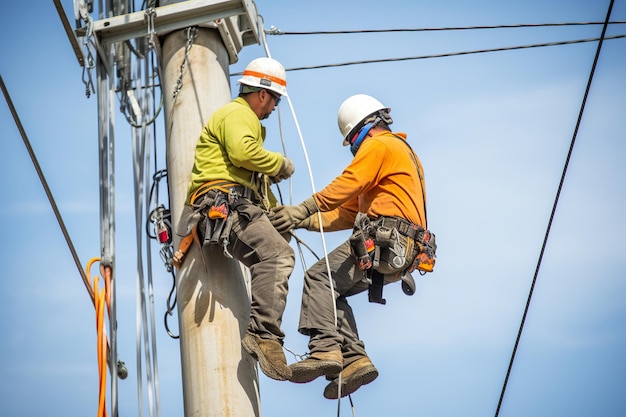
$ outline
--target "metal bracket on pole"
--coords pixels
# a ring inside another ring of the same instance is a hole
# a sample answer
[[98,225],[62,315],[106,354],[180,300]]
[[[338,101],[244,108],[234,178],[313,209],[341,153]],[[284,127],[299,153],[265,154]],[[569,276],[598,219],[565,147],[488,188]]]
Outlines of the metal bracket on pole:
[[[237,62],[237,53],[244,46],[260,42],[256,6],[252,0],[189,0],[155,8],[154,31],[157,35],[163,35],[170,32],[192,26],[202,26],[217,27],[227,49],[231,63]],[[141,11],[98,20],[93,22],[93,32],[102,45],[148,36],[145,11]],[[83,36],[85,28],[76,29],[77,36]]]

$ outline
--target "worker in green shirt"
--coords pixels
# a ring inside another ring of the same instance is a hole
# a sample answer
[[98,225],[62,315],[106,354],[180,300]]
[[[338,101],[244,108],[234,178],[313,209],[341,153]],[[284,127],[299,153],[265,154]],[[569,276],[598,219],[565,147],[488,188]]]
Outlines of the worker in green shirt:
[[294,268],[295,255],[287,240],[274,228],[268,218],[267,213],[277,202],[269,188],[270,184],[289,178],[294,172],[294,164],[280,153],[267,150],[263,147],[266,133],[260,121],[269,117],[286,93],[286,75],[284,67],[276,60],[269,58],[258,58],[248,64],[240,81],[239,96],[216,111],[206,124],[197,143],[193,168],[186,202],[177,233],[182,236],[195,232],[204,243],[222,245],[226,256],[235,258],[249,268],[251,277],[251,302],[250,321],[242,341],[243,348],[258,361],[262,370],[268,377],[278,380],[289,380],[292,370],[287,366],[283,348],[284,335],[281,325],[288,289],[288,279]]

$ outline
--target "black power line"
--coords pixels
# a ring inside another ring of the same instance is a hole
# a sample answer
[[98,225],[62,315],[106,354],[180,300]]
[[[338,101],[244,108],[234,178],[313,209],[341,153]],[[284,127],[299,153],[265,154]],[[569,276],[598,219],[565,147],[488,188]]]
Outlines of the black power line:
[[63,234],[78,270],[81,276],[87,290],[93,303],[95,299],[93,290],[80,261],[76,250],[70,237],[57,205],[32,147],[9,94],[1,75],[0,76],[0,85],[12,115],[26,147],[30,157],[36,170],[41,182]]
[[[591,38],[541,43],[533,44],[475,50],[451,52],[447,53],[425,55],[394,58],[373,59],[356,61],[352,61],[340,63],[286,68],[286,71],[296,71],[329,68],[366,64],[392,62],[396,62],[414,60],[439,58],[486,53],[536,48],[554,46],[584,43],[599,41],[603,39],[608,40],[626,38],[626,34],[620,34],[622,35],[606,36],[603,38]],[[232,76],[241,76],[244,72],[237,72],[229,74]]]
[[495,414],[495,417],[498,417],[514,361],[516,353],[523,330],[539,271],[549,235],[568,167],[579,128],[597,64],[600,53],[613,6],[614,0],[611,0],[608,9],[605,21],[599,41],[583,99],[581,105],[578,117],[562,174],[550,216],[534,275],[524,311],[507,371]]
[[[383,29],[350,30],[328,31],[282,31],[274,26],[264,32],[269,35],[326,35],[349,34],[378,33],[415,32],[448,31],[478,30],[487,29],[531,28],[550,27],[584,26],[589,25],[602,25],[606,22],[564,22],[562,23],[517,24],[503,25],[486,25],[470,26],[448,27],[426,28],[405,28]],[[626,21],[612,21],[607,24],[624,24]]]

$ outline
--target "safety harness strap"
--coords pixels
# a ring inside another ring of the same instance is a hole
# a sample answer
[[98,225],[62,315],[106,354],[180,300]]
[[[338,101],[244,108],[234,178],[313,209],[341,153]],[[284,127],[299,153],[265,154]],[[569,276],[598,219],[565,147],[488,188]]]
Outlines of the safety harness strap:
[[210,191],[214,190],[218,190],[228,194],[235,193],[256,203],[260,201],[258,194],[255,190],[234,182],[222,180],[213,180],[215,181],[210,181],[203,184],[194,192],[190,198],[190,204],[193,206],[199,199],[201,197]]
[[378,303],[384,305],[386,304],[386,300],[382,297],[383,293],[384,279],[384,275],[373,268],[369,270],[371,275],[371,282],[369,286],[368,293],[368,298],[370,302]]
[[424,231],[425,229],[421,226],[413,223],[405,219],[398,217],[382,216],[377,219],[376,223],[380,226],[392,229],[394,228],[398,230],[399,233],[405,236],[415,240],[420,240],[423,236]]

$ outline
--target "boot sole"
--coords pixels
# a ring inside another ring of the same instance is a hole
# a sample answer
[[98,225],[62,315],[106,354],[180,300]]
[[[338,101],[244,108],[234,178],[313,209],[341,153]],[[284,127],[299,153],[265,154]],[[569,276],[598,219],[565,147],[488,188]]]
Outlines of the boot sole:
[[308,383],[323,375],[337,375],[342,369],[342,364],[334,361],[328,361],[316,360],[308,363],[301,362],[293,364],[289,366],[292,372],[292,375],[289,381],[296,383]]
[[[274,367],[263,354],[258,344],[253,336],[247,335],[242,339],[242,346],[247,353],[257,360],[261,369],[266,376],[275,380],[282,381],[288,380],[291,376],[291,372],[282,372]],[[289,371],[291,370],[287,367]]]
[[[372,366],[368,366],[355,372],[354,374],[344,380],[342,378],[341,391],[341,396],[342,398],[353,393],[362,386],[370,383],[376,379],[378,375],[378,372],[376,368]],[[324,397],[328,399],[338,399],[338,387],[339,377],[330,382],[326,387],[324,391]]]

